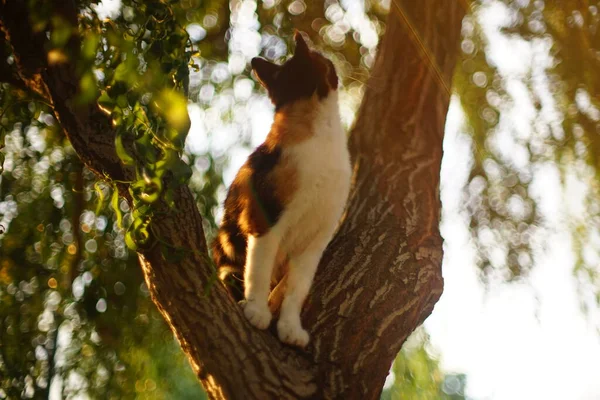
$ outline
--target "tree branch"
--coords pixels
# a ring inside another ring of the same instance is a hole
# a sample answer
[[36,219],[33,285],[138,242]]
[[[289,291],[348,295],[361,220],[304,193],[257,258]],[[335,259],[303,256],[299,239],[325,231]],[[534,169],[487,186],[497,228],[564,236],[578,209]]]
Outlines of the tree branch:
[[27,87],[23,81],[19,77],[17,72],[7,61],[9,55],[7,51],[8,45],[4,32],[0,28],[0,82],[8,83],[16,88],[23,90],[27,90]]
[[[404,0],[391,5],[400,8],[416,30],[411,29],[398,10],[391,9],[386,29],[350,141],[350,147],[354,163],[354,185],[349,200],[346,217],[335,239],[329,246],[323,258],[309,304],[302,318],[310,323],[315,361],[320,365],[319,376],[323,376],[324,397],[365,398],[378,398],[379,393],[371,391],[373,387],[382,388],[390,366],[406,338],[429,315],[442,292],[443,282],[441,273],[442,243],[438,228],[440,204],[438,190],[445,116],[449,102],[449,93],[439,83],[439,75],[449,83],[454,69],[461,24],[465,11],[458,3],[435,0],[414,1]],[[424,57],[424,46],[431,57]]]
[[43,49],[43,45],[45,38],[42,31],[35,33],[31,26],[26,2],[3,0],[0,4],[0,28],[6,41],[10,44],[20,80],[31,90],[42,97],[48,100],[48,94],[39,74],[45,63],[45,59]]
[[[303,315],[313,340],[306,351],[289,348],[279,342],[273,332],[256,330],[246,320],[221,284],[216,283],[206,290],[215,275],[208,258],[201,218],[188,187],[177,189],[175,211],[156,214],[151,229],[168,247],[156,245],[140,254],[140,261],[152,298],[176,335],[208,393],[212,398],[251,399],[324,398],[377,399],[393,360],[407,336],[429,315],[442,290],[441,264],[442,244],[438,228],[440,203],[438,191],[444,121],[450,96],[438,84],[439,74],[449,83],[452,74],[463,11],[457,3],[440,0],[402,0],[397,3],[407,18],[400,18],[398,10],[390,13],[387,27],[350,142],[354,165],[354,183],[343,224],[324,255]],[[114,149],[115,132],[106,116],[94,105],[76,106],[73,100],[77,94],[79,81],[73,62],[46,66],[43,46],[34,45],[35,57],[20,38],[28,24],[14,24],[9,21],[27,20],[19,1],[2,0],[0,15],[2,28],[15,53],[21,75],[30,88],[45,93],[73,146],[85,164],[99,175],[124,181],[132,174],[122,167]],[[185,250],[183,257],[175,262],[168,254],[173,248]],[[72,52],[79,48],[79,37],[68,42]],[[437,70],[432,68],[431,60],[436,60]],[[431,56],[423,57],[425,48]]]

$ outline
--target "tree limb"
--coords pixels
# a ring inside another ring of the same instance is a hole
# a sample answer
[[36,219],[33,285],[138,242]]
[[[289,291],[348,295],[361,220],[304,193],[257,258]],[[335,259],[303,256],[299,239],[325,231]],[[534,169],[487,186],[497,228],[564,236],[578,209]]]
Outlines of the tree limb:
[[[315,361],[320,365],[319,376],[324,376],[325,397],[364,398],[378,398],[380,393],[372,391],[373,387],[381,389],[392,362],[406,338],[429,315],[442,292],[443,282],[441,273],[442,241],[439,232],[439,179],[445,118],[450,95],[439,82],[439,75],[449,84],[453,73],[461,24],[465,11],[458,3],[435,0],[415,1],[405,0],[392,5],[386,29],[350,140],[350,148],[354,163],[354,183],[348,203],[347,216],[323,258],[303,320],[308,320],[313,341]],[[407,24],[407,18],[412,22],[413,30]],[[400,7],[405,18],[394,7]],[[425,58],[423,46],[430,56]]]
[[[140,261],[152,298],[176,335],[209,395],[214,398],[249,399],[323,398],[376,399],[395,356],[408,335],[429,315],[442,290],[441,264],[442,243],[438,228],[440,203],[438,191],[444,122],[449,99],[448,93],[438,86],[436,75],[441,75],[449,83],[452,74],[463,11],[457,3],[440,0],[402,0],[397,3],[407,18],[401,19],[397,10],[390,13],[387,27],[350,142],[354,166],[354,182],[345,218],[338,233],[325,252],[303,315],[303,320],[313,339],[306,351],[290,348],[279,342],[273,332],[256,330],[246,320],[220,283],[208,286],[214,279],[214,272],[208,257],[201,219],[191,192],[185,186],[177,190],[175,211],[158,214],[152,221],[152,232],[170,246],[157,245],[140,253]],[[1,26],[14,51],[22,77],[27,86],[48,98],[60,123],[83,162],[100,176],[124,181],[132,174],[122,167],[114,148],[115,133],[108,118],[94,105],[76,106],[73,100],[77,94],[79,81],[73,61],[48,66],[43,48],[35,44],[32,48],[20,38],[32,36],[27,23],[11,23],[17,16],[28,21],[18,0],[2,0],[0,12]],[[168,251],[173,248],[184,249],[185,253],[179,261],[169,261]],[[70,52],[79,51],[79,37],[69,41]],[[425,47],[432,57],[423,57]],[[431,60],[435,60],[438,69],[432,69]],[[409,20],[417,30],[407,28]]]

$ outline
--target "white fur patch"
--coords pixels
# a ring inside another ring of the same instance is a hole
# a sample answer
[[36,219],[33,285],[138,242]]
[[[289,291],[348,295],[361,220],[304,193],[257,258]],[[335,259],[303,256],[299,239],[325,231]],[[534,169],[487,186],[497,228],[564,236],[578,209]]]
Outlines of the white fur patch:
[[283,151],[289,156],[298,172],[298,186],[294,197],[286,207],[277,224],[282,235],[281,250],[292,257],[300,253],[318,236],[327,236],[321,240],[329,241],[343,212],[350,186],[351,170],[349,153],[347,147],[347,138],[340,121],[337,92],[333,91],[320,104],[313,126],[314,135],[301,143],[287,147]]

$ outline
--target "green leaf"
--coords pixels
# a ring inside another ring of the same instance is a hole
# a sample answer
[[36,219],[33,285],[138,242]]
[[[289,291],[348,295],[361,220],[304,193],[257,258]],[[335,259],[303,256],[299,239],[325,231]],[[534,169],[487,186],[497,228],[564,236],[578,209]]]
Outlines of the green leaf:
[[154,108],[157,113],[164,118],[171,129],[167,130],[166,138],[178,149],[182,149],[188,132],[190,127],[190,121],[187,109],[187,99],[179,92],[169,89],[163,89],[156,97],[153,103]]
[[138,248],[145,246],[149,243],[150,235],[149,228],[149,223],[147,219],[143,218],[136,218],[126,233],[125,238],[126,245],[132,250],[136,252]]
[[97,48],[100,41],[100,36],[94,33],[87,32],[85,36],[82,45],[81,54],[84,59],[89,60],[95,60]]
[[165,133],[165,137],[168,142],[176,149],[180,151],[184,149],[185,141],[187,135],[187,131],[183,133],[173,128],[168,128],[164,131]]
[[138,246],[134,237],[133,232],[128,230],[125,235],[125,242],[128,248],[133,251],[137,251]]
[[167,205],[170,209],[173,209],[175,206],[175,201],[174,190],[170,188],[168,188],[165,192],[164,196],[164,200]]
[[181,184],[187,183],[191,177],[193,172],[190,166],[186,164],[183,160],[178,159],[172,169],[173,174],[177,182]]
[[98,105],[102,111],[108,114],[112,112],[114,108],[115,104],[115,100],[111,98],[105,90],[98,99],[97,101]]
[[117,219],[117,223],[118,227],[123,228],[123,216],[119,206],[119,195],[118,191],[116,187],[113,188],[113,193],[111,199],[111,205],[115,213]]
[[97,83],[94,75],[92,71],[87,71],[81,78],[79,87],[80,91],[76,101],[81,104],[87,104],[92,102],[96,99],[98,91],[97,88]]
[[125,108],[128,106],[128,100],[126,95],[119,95],[116,100],[116,102],[119,107],[124,109]]
[[97,194],[98,199],[97,204],[95,211],[95,215],[98,216],[102,210],[105,198],[104,192],[103,191],[101,187],[101,183],[100,181],[96,181],[94,185],[94,188]]
[[123,113],[120,108],[115,107],[111,113],[111,117],[113,126],[120,126],[123,121]]
[[141,137],[134,141],[135,148],[137,152],[146,162],[150,164],[154,164],[157,160],[157,155],[156,157],[157,150],[152,141],[152,136],[150,133],[146,133]]
[[145,202],[150,204],[158,200],[162,191],[162,184],[161,180],[157,177],[152,177],[144,180],[144,185],[140,194],[140,199]]
[[155,170],[158,175],[162,175],[166,170],[170,170],[174,167],[177,162],[179,158],[177,151],[170,149],[164,149],[163,152],[163,157],[156,162],[155,166]]
[[133,82],[137,77],[137,69],[139,61],[133,54],[129,54],[127,58],[117,66],[113,78],[117,82]]
[[125,165],[135,165],[135,161],[127,152],[123,144],[122,139],[122,133],[117,133],[115,140],[115,145],[116,151],[118,156]]
[[65,46],[69,40],[73,32],[73,26],[66,20],[59,15],[54,15],[52,18],[52,24],[53,28],[50,35],[50,39],[53,46],[56,47],[61,48]]

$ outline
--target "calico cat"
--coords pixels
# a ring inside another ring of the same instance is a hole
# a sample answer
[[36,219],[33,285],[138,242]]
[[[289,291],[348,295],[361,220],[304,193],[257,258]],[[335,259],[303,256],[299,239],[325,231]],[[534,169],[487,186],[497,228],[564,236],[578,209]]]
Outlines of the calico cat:
[[[272,312],[279,304],[269,306],[269,296],[272,288],[278,283],[277,290],[283,295],[277,328],[280,341],[305,348],[309,341],[309,334],[302,328],[300,314],[321,257],[336,228],[345,206],[350,186],[351,169],[346,137],[340,121],[337,90],[338,79],[332,62],[317,52],[310,50],[300,33],[296,31],[295,38],[296,47],[294,56],[282,65],[277,65],[260,58],[252,58],[251,65],[260,82],[266,89],[275,109],[274,121],[265,142],[254,151],[238,172],[228,192],[224,206],[224,215],[216,238],[212,246],[212,253],[221,279],[242,282],[244,314],[251,324],[260,329],[268,328],[272,317]],[[241,289],[230,286],[230,291],[238,300],[242,300]]]

